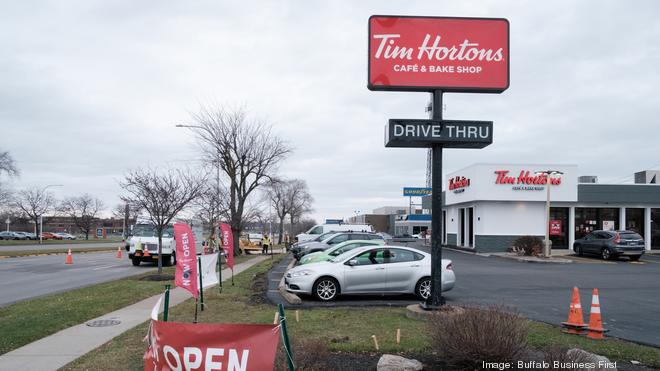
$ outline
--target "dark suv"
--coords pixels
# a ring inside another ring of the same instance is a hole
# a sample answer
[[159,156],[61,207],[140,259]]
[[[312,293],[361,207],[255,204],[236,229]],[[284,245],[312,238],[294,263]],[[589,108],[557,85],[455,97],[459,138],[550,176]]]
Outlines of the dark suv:
[[586,254],[596,254],[605,260],[613,259],[622,256],[627,256],[633,261],[638,261],[645,251],[644,239],[637,233],[633,231],[601,231],[592,232],[584,237],[576,240],[573,245],[574,252],[579,256]]

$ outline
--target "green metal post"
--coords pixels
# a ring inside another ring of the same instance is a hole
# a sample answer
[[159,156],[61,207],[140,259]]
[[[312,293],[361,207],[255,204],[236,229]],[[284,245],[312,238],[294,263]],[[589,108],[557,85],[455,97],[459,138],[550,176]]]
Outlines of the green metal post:
[[166,288],[165,293],[164,306],[163,321],[166,322],[168,321],[169,309],[169,303],[170,287],[171,287],[169,284],[165,286]]
[[204,306],[203,287],[202,274],[201,257],[198,257],[198,263],[199,283],[199,289],[200,303],[200,307],[201,311],[204,311]]
[[223,286],[222,281],[222,272],[221,274],[222,268],[222,253],[223,249],[219,246],[218,253],[218,272],[219,278],[218,276],[219,281],[219,285],[218,283],[219,289],[219,293],[222,293]]
[[289,340],[286,319],[283,306],[282,304],[278,304],[278,308],[281,328],[281,332],[286,353],[287,357],[287,363],[289,371],[295,371],[295,368],[293,359],[293,355]]

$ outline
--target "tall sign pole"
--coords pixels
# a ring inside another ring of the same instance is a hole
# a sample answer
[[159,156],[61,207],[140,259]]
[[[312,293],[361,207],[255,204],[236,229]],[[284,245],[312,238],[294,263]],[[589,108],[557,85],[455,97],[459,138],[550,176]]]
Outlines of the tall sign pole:
[[[441,288],[442,286],[442,237],[444,233],[442,229],[442,185],[443,181],[442,170],[442,164],[443,144],[436,144],[432,146],[432,182],[431,186],[432,190],[432,218],[431,227],[432,231],[431,238],[431,273],[432,279],[431,294],[424,304],[425,309],[433,309],[443,305],[444,301]],[[442,91],[437,90],[432,93],[432,106],[431,119],[440,121],[442,118]]]

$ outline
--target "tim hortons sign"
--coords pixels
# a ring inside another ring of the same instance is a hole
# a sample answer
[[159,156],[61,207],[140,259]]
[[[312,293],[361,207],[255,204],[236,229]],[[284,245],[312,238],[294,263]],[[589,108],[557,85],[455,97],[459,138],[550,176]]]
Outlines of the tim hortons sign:
[[368,64],[368,86],[370,90],[425,91],[501,93],[509,87],[509,20],[498,18],[467,18],[390,16],[374,15],[369,18]]
[[463,176],[457,176],[449,179],[448,190],[452,191],[455,193],[460,193],[464,192],[467,187],[470,186],[470,179]]

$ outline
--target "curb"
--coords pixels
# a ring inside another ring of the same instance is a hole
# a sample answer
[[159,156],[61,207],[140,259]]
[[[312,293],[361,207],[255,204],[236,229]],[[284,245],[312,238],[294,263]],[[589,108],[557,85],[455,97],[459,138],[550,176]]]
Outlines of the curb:
[[527,259],[515,256],[500,255],[492,254],[490,256],[502,259],[518,261],[519,262],[525,263],[548,264],[568,264],[575,263],[569,259],[559,258],[555,258],[555,260]]
[[278,286],[278,290],[280,294],[289,304],[298,305],[302,304],[302,300],[296,295],[287,291],[285,284],[285,279],[284,274],[290,269],[291,269],[296,262],[295,258],[288,265],[285,272],[282,277]]
[[492,256],[492,254],[488,253],[480,253],[473,250],[469,250],[465,249],[450,247],[443,246],[443,250],[444,249],[455,252],[466,254],[479,256],[488,257]]

